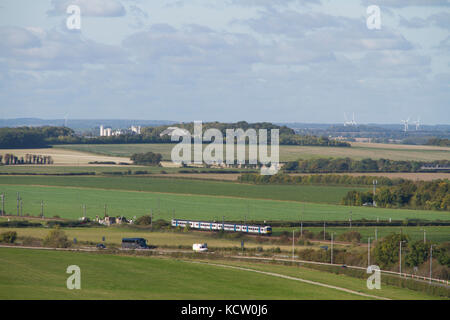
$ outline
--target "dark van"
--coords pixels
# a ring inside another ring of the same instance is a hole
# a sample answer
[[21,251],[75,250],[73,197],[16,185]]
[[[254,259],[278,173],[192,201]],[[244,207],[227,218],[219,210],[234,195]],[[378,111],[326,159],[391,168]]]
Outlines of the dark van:
[[122,241],[122,248],[127,249],[147,249],[149,248],[146,242],[147,240],[143,238],[123,238]]

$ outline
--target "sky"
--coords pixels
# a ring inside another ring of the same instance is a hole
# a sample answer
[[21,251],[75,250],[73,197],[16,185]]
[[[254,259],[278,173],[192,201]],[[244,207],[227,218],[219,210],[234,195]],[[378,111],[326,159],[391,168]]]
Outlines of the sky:
[[[131,119],[193,121],[245,121],[340,123],[354,114],[357,123],[399,123],[403,119],[420,120],[425,124],[450,124],[450,0],[192,0],[188,1],[100,0],[1,0],[0,5],[0,118],[36,117],[46,119]],[[80,29],[68,29],[67,20],[74,21],[67,10],[70,4],[80,7]],[[373,13],[366,11],[371,4],[380,8],[380,28],[368,28],[367,21]]]

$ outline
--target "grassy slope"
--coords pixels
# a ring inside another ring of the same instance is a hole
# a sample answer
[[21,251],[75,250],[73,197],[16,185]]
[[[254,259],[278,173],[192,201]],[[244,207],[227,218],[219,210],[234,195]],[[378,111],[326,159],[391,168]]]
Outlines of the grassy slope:
[[40,176],[0,176],[0,185],[14,184],[15,185],[39,185],[73,187],[82,187],[104,189],[139,191],[169,193],[222,196],[226,196],[261,199],[301,201],[324,203],[338,204],[343,197],[351,190],[369,190],[366,188],[348,187],[338,186],[334,187],[324,186],[294,185],[257,185],[243,184],[231,182],[209,181],[203,181],[183,179],[144,177],[107,177],[77,176],[66,177],[62,176],[38,177]]
[[338,275],[326,272],[317,272],[317,270],[309,269],[306,267],[301,268],[294,266],[290,266],[274,264],[267,264],[244,262],[227,261],[225,262],[220,262],[223,264],[236,265],[257,270],[265,271],[306,279],[317,282],[329,284],[372,295],[376,295],[381,297],[385,297],[391,299],[401,299],[408,300],[419,299],[423,300],[432,299],[439,299],[439,297],[431,296],[425,293],[418,292],[408,289],[385,285],[382,284],[380,290],[371,290],[366,287],[366,279],[361,279],[344,275]]
[[[193,264],[181,261],[149,258],[48,251],[37,251],[18,249],[2,249],[0,256],[0,299],[7,299],[359,299],[359,296],[321,287],[249,272],[205,265]],[[81,290],[67,290],[65,281],[69,275],[65,273],[67,266],[76,264],[81,268]]]
[[[64,218],[79,218],[82,214],[82,204],[87,204],[87,217],[104,216],[104,205],[107,204],[108,214],[113,216],[122,215],[130,218],[147,214],[152,210],[155,218],[172,219],[174,209],[177,218],[201,219],[208,220],[214,219],[221,220],[224,215],[226,220],[243,220],[246,215],[248,220],[299,220],[301,213],[304,220],[348,220],[350,210],[354,220],[365,218],[387,220],[391,218],[395,220],[418,218],[433,220],[437,219],[450,220],[450,213],[446,212],[390,209],[362,207],[350,207],[330,204],[306,203],[291,201],[262,200],[246,198],[181,194],[144,192],[65,187],[49,187],[3,184],[0,188],[0,192],[6,194],[5,208],[7,213],[15,214],[17,203],[16,198],[19,191],[23,202],[23,212],[38,215],[41,209],[40,202],[44,199],[45,207],[45,216],[50,217],[57,215]],[[250,195],[243,193],[237,196],[245,197]],[[41,178],[40,183],[45,183],[45,179]],[[186,192],[192,191],[186,186]],[[269,192],[266,197],[273,197]],[[322,189],[318,188],[319,196]],[[2,184],[5,179],[0,178]],[[111,184],[116,180],[109,180]],[[72,179],[66,179],[69,183]]]
[[[183,261],[152,258],[49,251],[37,251],[21,249],[2,249],[0,256],[0,299],[7,299],[359,299],[364,298],[353,294],[341,292],[336,290],[241,270],[237,270],[201,264],[194,264]],[[245,263],[246,267],[280,273],[378,295],[400,299],[426,299],[431,297],[420,293],[398,288],[386,287],[379,291],[370,291],[364,286],[366,281],[307,269],[272,265],[264,266]],[[81,290],[67,290],[65,281],[69,275],[65,273],[67,266],[77,264],[81,269]]]
[[[355,159],[371,158],[376,159],[383,158],[395,160],[421,160],[425,161],[432,160],[444,160],[450,158],[450,148],[438,147],[430,149],[427,145],[422,148],[415,146],[397,145],[393,147],[379,144],[366,144],[360,143],[350,148],[333,147],[295,146],[280,146],[280,161],[292,161],[300,158],[304,159],[308,159],[324,157],[349,157]],[[134,153],[145,152],[151,151],[161,153],[166,160],[170,160],[170,155],[174,144],[132,144],[118,145],[59,145],[54,147],[95,153],[110,156],[129,156]]]

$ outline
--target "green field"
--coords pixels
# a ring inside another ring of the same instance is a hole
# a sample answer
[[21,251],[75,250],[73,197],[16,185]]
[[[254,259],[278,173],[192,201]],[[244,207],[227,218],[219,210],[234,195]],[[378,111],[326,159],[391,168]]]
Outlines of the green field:
[[[248,220],[298,220],[302,214],[304,220],[348,220],[350,211],[354,220],[363,219],[378,219],[385,221],[391,218],[395,220],[411,219],[442,220],[450,220],[450,212],[418,210],[408,210],[362,207],[351,207],[331,204],[305,203],[294,201],[284,201],[243,198],[244,194],[234,197],[167,193],[112,190],[78,187],[64,187],[62,182],[60,187],[56,187],[21,185],[0,185],[0,192],[5,193],[5,209],[8,214],[16,214],[17,204],[17,191],[23,200],[23,212],[36,216],[41,212],[41,200],[44,200],[44,213],[47,218],[57,215],[63,218],[79,218],[82,214],[82,204],[87,204],[87,217],[103,216],[105,203],[107,207],[107,213],[112,216],[122,215],[130,218],[147,214],[152,210],[155,219],[162,218],[168,220],[172,218],[175,210],[175,217],[180,218],[210,220],[215,219],[220,221],[224,215],[225,220],[239,220],[243,221],[245,216]],[[41,178],[40,183],[45,185],[45,178]],[[75,178],[67,179],[67,185]],[[110,183],[117,181],[111,178]],[[0,180],[4,182],[4,176]],[[268,198],[274,195],[268,194]],[[191,183],[196,182],[185,180]]]
[[188,180],[189,179],[160,178],[145,176],[123,176],[115,177],[73,176],[69,177],[59,176],[0,176],[0,185],[14,184],[15,185],[37,185],[90,188],[118,190],[137,191],[181,194],[237,197],[255,199],[287,200],[292,201],[301,201],[323,203],[338,204],[343,197],[351,190],[359,190],[364,191],[368,188],[337,186],[290,185],[261,185],[243,184],[232,182]]
[[[391,145],[387,146],[380,144],[358,144],[350,148],[336,147],[300,146],[296,146],[280,145],[280,162],[291,161],[299,159],[308,159],[328,157],[340,158],[349,157],[358,160],[369,158],[375,159],[384,158],[394,160],[416,160],[421,161],[442,160],[446,160],[450,158],[450,148],[432,148],[402,145],[397,146]],[[162,154],[164,160],[170,160],[171,151],[175,144],[94,144],[90,145],[57,145],[56,147],[100,154],[110,156],[121,156],[128,157],[134,153],[153,152]]]
[[[182,246],[189,251],[194,243],[208,243],[208,247],[212,250],[215,248],[240,248],[241,244],[241,238],[232,239],[230,238],[218,238],[206,232],[191,232],[187,233],[173,232],[151,232],[147,230],[141,230],[134,228],[118,227],[69,228],[62,228],[69,239],[72,240],[76,238],[78,242],[91,243],[105,243],[106,247],[115,246],[120,247],[123,238],[145,238],[148,242],[148,244],[160,247],[177,247]],[[49,234],[49,229],[42,227],[28,227],[26,228],[0,228],[0,233],[11,231],[16,231],[19,238],[31,237],[43,240]],[[245,248],[251,248],[262,247],[264,250],[278,247],[283,250],[287,251],[291,250],[291,244],[282,245],[278,244],[266,244],[258,243],[253,239],[245,239]],[[102,241],[104,236],[105,242]]]
[[[192,263],[188,261],[144,257],[101,255],[89,253],[0,248],[0,299],[174,299],[350,299],[368,299],[359,295],[321,286],[249,271],[233,269],[205,264]],[[374,292],[366,288],[364,279],[359,279],[296,267],[267,266],[245,263],[245,267],[255,270],[259,268],[280,274],[286,274],[304,279],[337,286],[379,296],[400,299],[436,299],[427,295],[409,290],[386,286]],[[70,265],[78,265],[81,270],[81,290],[67,290],[66,285],[67,275],[66,268]]]
[[[209,248],[240,248],[241,242],[241,238],[236,238],[218,237],[214,234],[207,232],[169,232],[141,230],[136,228],[113,226],[115,227],[69,228],[63,228],[69,239],[76,238],[79,242],[92,243],[100,243],[105,236],[105,245],[121,246],[122,238],[128,238],[141,237],[147,239],[149,244],[161,247],[171,247],[186,246],[190,247],[194,243],[208,243]],[[424,235],[421,229],[425,229],[427,233],[427,241],[440,242],[450,241],[450,226],[438,227],[434,226],[432,227],[378,227],[378,238],[380,239],[392,233],[398,233],[401,231],[409,236],[411,241],[422,240]],[[8,228],[0,227],[0,233],[11,231],[16,231],[19,237],[30,237],[44,239],[47,235],[50,229],[44,227]],[[283,250],[290,252],[291,248],[291,241],[285,244],[265,242],[260,243],[253,238],[245,238],[245,248],[251,248],[262,247],[264,250],[279,247]],[[366,245],[368,235],[373,241],[375,234],[375,228],[370,228],[360,227],[351,229],[361,233],[362,237],[361,243]],[[329,227],[326,232],[335,232],[335,240],[339,234],[349,231],[349,228],[343,228]],[[292,235],[292,228],[274,228],[274,236],[278,235],[283,231],[288,229]],[[309,230],[315,233],[324,230],[321,228],[304,228],[304,230]],[[297,238],[300,231],[299,228],[295,228]],[[308,248],[314,248],[314,246],[308,246]]]
[[[450,241],[450,226],[431,226],[411,227],[397,226],[395,227],[352,227],[351,229],[348,227],[326,227],[326,232],[335,234],[334,238],[336,239],[340,234],[351,231],[355,231],[361,233],[361,243],[366,244],[369,236],[372,242],[375,238],[375,233],[377,233],[378,240],[392,233],[399,233],[401,232],[408,235],[411,241],[423,240],[424,234],[422,230],[426,230],[426,241],[443,242]],[[273,228],[273,234],[278,235],[285,231],[292,233],[292,229],[300,233],[300,227],[294,228]],[[323,227],[304,227],[303,230],[308,230],[316,234],[323,231]]]

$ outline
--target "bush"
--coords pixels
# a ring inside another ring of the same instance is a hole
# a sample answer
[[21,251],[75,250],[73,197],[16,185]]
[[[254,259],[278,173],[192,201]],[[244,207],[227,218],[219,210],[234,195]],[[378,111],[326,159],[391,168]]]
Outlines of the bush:
[[64,231],[63,231],[58,228],[54,228],[56,229],[51,230],[48,235],[44,238],[43,245],[45,246],[59,248],[66,248],[71,246],[71,242],[68,239]]
[[146,215],[139,217],[135,222],[136,225],[150,225],[152,222],[152,217],[149,215]]
[[306,239],[314,239],[315,236],[313,232],[306,230],[305,231],[304,229],[303,234],[301,238]]
[[323,230],[319,232],[316,238],[318,240],[331,240],[331,237],[329,233],[327,232],[325,232],[325,238],[324,236],[324,232]]
[[337,239],[339,241],[349,242],[360,243],[361,239],[361,235],[359,232],[355,231],[350,231],[339,235]]
[[152,226],[154,230],[158,230],[163,229],[169,226],[170,224],[166,221],[162,219],[160,219],[156,220],[153,224],[153,226]]
[[17,232],[13,231],[8,231],[1,234],[0,235],[0,242],[7,243],[14,243],[17,238]]

